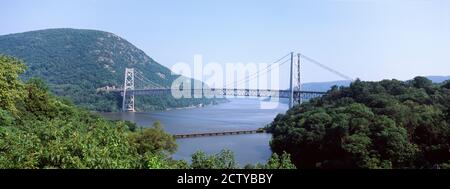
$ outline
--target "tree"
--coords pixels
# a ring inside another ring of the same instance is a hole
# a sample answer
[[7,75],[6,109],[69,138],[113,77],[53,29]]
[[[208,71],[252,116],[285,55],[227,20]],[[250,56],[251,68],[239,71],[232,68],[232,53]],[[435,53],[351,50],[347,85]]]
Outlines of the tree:
[[160,122],[155,122],[152,128],[146,128],[141,130],[130,135],[130,142],[136,145],[138,153],[143,154],[149,152],[154,153],[162,151],[170,153],[174,153],[177,149],[177,145],[173,136],[165,132]]
[[24,97],[24,87],[23,83],[19,79],[19,74],[22,74],[25,70],[25,66],[22,61],[12,57],[0,55],[0,98],[0,107],[9,112],[13,115],[17,117],[19,110],[17,105]]
[[55,99],[49,94],[47,85],[42,80],[34,78],[28,81],[25,86],[26,93],[25,104],[25,108],[27,112],[31,112],[37,117],[43,119],[50,118],[54,118],[58,112],[56,103],[56,99]]
[[450,80],[447,80],[447,82],[446,80],[442,86],[443,88],[450,89]]
[[4,110],[0,108],[0,127],[3,126],[9,126],[13,124],[15,119],[11,116],[9,112]]
[[223,150],[217,154],[209,155],[202,151],[198,151],[192,155],[192,161],[191,168],[194,169],[234,169],[238,168],[238,166],[234,158],[233,152],[229,150]]
[[151,154],[153,153],[147,153],[145,156],[145,162],[146,160],[145,168],[150,169],[188,169],[189,167],[188,163],[182,160],[173,160],[168,157],[165,154],[161,153]]
[[280,157],[278,154],[274,153],[267,163],[267,164],[262,166],[262,168],[267,169],[296,169],[296,167],[291,161],[291,157],[288,153],[284,152]]
[[432,81],[428,79],[425,77],[415,77],[411,82],[412,85],[416,88],[421,88],[425,89],[429,88],[433,85]]

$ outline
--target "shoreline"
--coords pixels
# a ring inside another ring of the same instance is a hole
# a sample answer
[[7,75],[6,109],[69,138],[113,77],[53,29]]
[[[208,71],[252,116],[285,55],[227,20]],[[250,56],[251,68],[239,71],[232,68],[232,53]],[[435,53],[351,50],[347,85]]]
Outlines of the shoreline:
[[[191,109],[204,108],[212,106],[214,106],[225,103],[229,103],[231,101],[227,99],[223,99],[225,100],[220,100],[219,102],[208,104],[204,104],[202,103],[197,105],[193,105],[185,107],[176,107],[163,109],[159,110],[143,111],[137,111],[133,113],[138,113],[155,112],[164,112],[176,110],[187,110]],[[109,112],[91,111],[90,111],[92,113],[103,114],[118,113],[122,113],[119,111]]]

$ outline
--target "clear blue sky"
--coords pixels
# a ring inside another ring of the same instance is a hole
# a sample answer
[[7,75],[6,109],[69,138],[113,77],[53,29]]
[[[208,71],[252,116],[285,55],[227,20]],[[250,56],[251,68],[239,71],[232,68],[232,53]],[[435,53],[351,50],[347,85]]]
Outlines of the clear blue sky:
[[[212,61],[221,63],[234,62],[270,62],[291,51],[301,52],[322,62],[352,77],[358,77],[364,80],[379,80],[385,78],[409,79],[417,75],[450,75],[450,1],[444,0],[315,0],[308,1],[292,0],[164,0],[157,1],[139,0],[21,0],[1,0],[0,5],[0,35],[49,28],[70,28],[97,29],[111,32],[123,37],[142,49],[150,56],[162,64],[169,67],[178,62],[193,62],[193,54],[203,54],[206,63]],[[305,64],[303,73],[305,82],[336,80],[340,78],[314,66]]]

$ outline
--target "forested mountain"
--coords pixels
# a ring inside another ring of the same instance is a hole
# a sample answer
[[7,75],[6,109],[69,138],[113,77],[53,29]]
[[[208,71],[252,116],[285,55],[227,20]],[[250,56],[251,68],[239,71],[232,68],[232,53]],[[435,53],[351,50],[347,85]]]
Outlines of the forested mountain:
[[273,151],[279,153],[286,152],[292,155],[294,164],[300,169],[309,168],[450,168],[450,81],[439,84],[433,84],[431,80],[424,77],[417,77],[411,81],[385,80],[378,82],[365,82],[357,80],[348,87],[335,87],[322,97],[311,100],[291,109],[284,115],[279,115],[267,129],[274,134],[271,144]]
[[[114,34],[101,31],[72,29],[48,29],[23,33],[0,36],[0,53],[23,59],[29,69],[21,77],[26,80],[35,77],[44,79],[49,85],[52,92],[59,96],[67,97],[77,104],[90,110],[107,111],[117,111],[120,107],[120,99],[119,95],[97,92],[97,89],[108,86],[122,87],[124,78],[124,71],[126,67],[132,67],[137,69],[151,81],[168,88],[174,79],[179,77],[176,75],[172,75],[170,70],[156,62],[142,51],[127,41]],[[137,109],[143,110],[162,109],[170,107],[178,107],[211,102],[205,99],[195,100],[176,100],[170,97],[138,97]]]

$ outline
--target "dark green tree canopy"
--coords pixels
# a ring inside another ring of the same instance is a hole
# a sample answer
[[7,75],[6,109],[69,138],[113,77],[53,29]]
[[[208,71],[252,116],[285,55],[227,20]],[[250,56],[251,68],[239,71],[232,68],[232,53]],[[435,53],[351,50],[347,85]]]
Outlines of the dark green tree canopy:
[[291,154],[295,164],[299,168],[430,168],[438,166],[444,167],[450,162],[450,91],[447,83],[441,84],[434,84],[429,80],[423,77],[417,77],[410,81],[386,80],[378,82],[364,82],[358,79],[348,87],[334,88],[321,98],[317,98],[291,109],[284,115],[279,115],[268,128],[273,134],[272,149],[278,153],[287,152]]
[[177,147],[174,138],[162,130],[162,126],[139,130],[143,132],[137,132],[134,124],[127,122],[117,122],[107,121],[85,110],[76,107],[66,100],[62,100],[52,95],[43,81],[38,79],[31,79],[24,83],[19,79],[19,74],[23,73],[25,67],[22,62],[14,58],[0,55],[0,168],[116,168],[170,168],[176,166],[181,162],[171,160],[169,156]]

